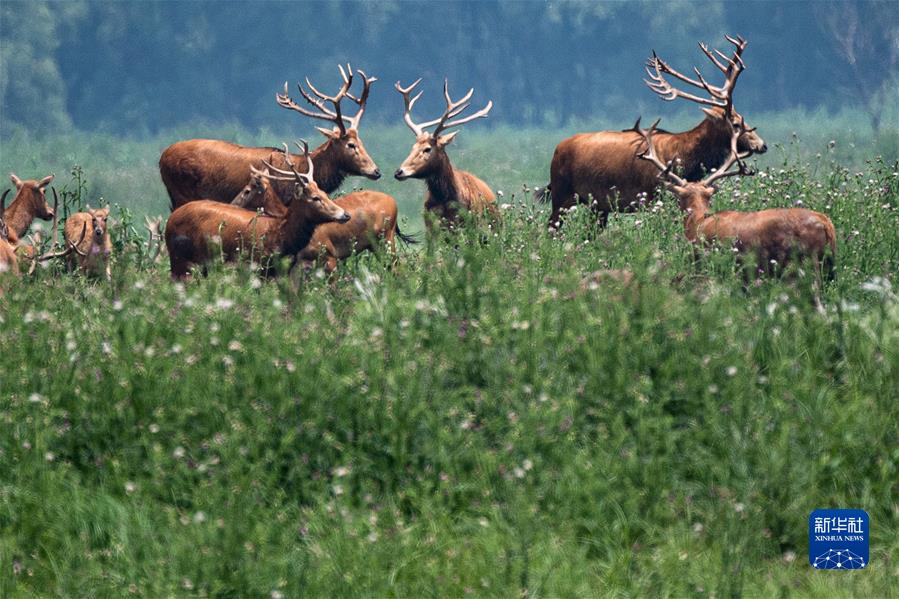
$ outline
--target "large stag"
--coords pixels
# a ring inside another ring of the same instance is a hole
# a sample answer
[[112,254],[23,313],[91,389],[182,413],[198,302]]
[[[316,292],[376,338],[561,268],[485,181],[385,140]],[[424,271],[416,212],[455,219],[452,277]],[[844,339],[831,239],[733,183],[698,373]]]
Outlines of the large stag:
[[[262,169],[263,161],[283,161],[279,166],[306,171],[306,158],[298,155],[283,156],[273,147],[247,147],[220,140],[195,139],[174,143],[163,152],[159,162],[161,177],[170,196],[173,210],[185,203],[201,198],[226,203],[230,203],[247,183],[250,166]],[[327,140],[310,154],[316,174],[316,182],[322,191],[330,193],[337,189],[347,176],[363,176],[377,180],[381,175],[377,166],[366,151],[357,133],[375,77],[367,77],[363,71],[357,70],[363,81],[363,88],[359,97],[350,93],[354,75],[348,64],[346,70],[339,66],[343,83],[336,95],[329,96],[320,92],[305,78],[309,91],[298,83],[301,96],[316,109],[311,110],[297,104],[289,96],[286,82],[283,94],[275,94],[279,105],[304,115],[332,123],[334,128],[317,127]],[[355,116],[343,115],[341,103],[346,98],[359,106]],[[278,195],[289,195],[289,186],[275,183]]]
[[[314,180],[314,160],[309,159],[308,146],[304,140],[303,147],[308,171],[301,173],[295,168],[290,169],[291,177],[270,174],[268,178],[292,183],[291,196],[281,196],[288,203],[284,216],[271,216],[212,200],[195,200],[182,205],[171,214],[165,228],[165,239],[170,259],[172,277],[178,279],[188,277],[191,267],[208,262],[215,254],[211,246],[214,239],[220,246],[221,253],[228,261],[234,261],[243,249],[263,259],[278,255],[294,256],[310,242],[316,225],[327,222],[346,222],[350,220],[349,214],[333,202]],[[270,164],[265,165],[274,172],[278,170]]]
[[[441,116],[433,120],[417,124],[412,120],[411,111],[415,103],[421,97],[421,90],[412,98],[411,93],[421,80],[420,78],[404,89],[398,81],[394,86],[404,99],[404,121],[416,136],[416,140],[408,157],[395,172],[395,179],[400,180],[411,178],[425,179],[427,186],[425,205],[426,214],[437,218],[445,225],[451,225],[457,221],[459,210],[468,211],[478,216],[486,212],[493,221],[499,218],[494,194],[487,184],[473,174],[452,167],[445,147],[452,142],[458,131],[440,135],[447,129],[459,126],[479,118],[486,118],[492,107],[492,99],[482,109],[465,117],[458,118],[470,105],[473,89],[459,100],[453,102],[448,91],[448,83],[445,79],[444,91],[447,107]],[[435,129],[430,133],[424,130],[436,125]],[[426,219],[428,227],[432,226],[432,219]]]
[[[561,142],[557,147],[551,162],[550,185],[552,208],[549,224],[551,228],[559,227],[564,212],[577,202],[586,203],[591,200],[600,226],[604,226],[611,210],[635,211],[642,193],[651,201],[657,182],[656,172],[652,166],[637,159],[634,150],[641,142],[635,127],[624,131],[607,131],[577,134]],[[645,66],[649,77],[646,83],[653,91],[667,101],[681,98],[703,105],[706,118],[691,130],[679,133],[657,131],[656,148],[663,161],[679,160],[686,180],[697,181],[706,173],[719,167],[729,154],[732,127],[744,127],[744,119],[733,107],[733,92],[739,77],[745,67],[742,55],[748,43],[743,38],[725,37],[736,47],[731,58],[700,43],[701,50],[725,76],[725,82],[720,87],[712,86],[695,67],[696,79],[680,74],[654,53]],[[765,142],[752,129],[745,128],[738,141],[739,150],[763,154],[767,149]],[[666,74],[700,89],[708,96],[699,96],[676,89],[665,78]]]
[[743,162],[752,152],[740,152],[738,139],[750,131],[741,123],[734,127],[729,142],[730,151],[724,161],[716,170],[700,181],[690,182],[674,173],[674,162],[670,160],[666,163],[659,155],[655,137],[658,133],[655,123],[649,130],[639,129],[639,120],[635,128],[646,149],[636,152],[636,157],[652,168],[667,187],[678,197],[680,208],[685,212],[684,227],[686,238],[693,244],[722,244],[733,248],[742,255],[750,255],[756,272],[779,273],[793,261],[810,260],[815,268],[816,277],[820,279],[822,266],[830,278],[836,250],[836,234],[832,222],[826,215],[806,209],[770,209],[752,212],[725,211],[709,213],[710,203],[716,189],[713,185],[717,180],[730,176],[751,174]]

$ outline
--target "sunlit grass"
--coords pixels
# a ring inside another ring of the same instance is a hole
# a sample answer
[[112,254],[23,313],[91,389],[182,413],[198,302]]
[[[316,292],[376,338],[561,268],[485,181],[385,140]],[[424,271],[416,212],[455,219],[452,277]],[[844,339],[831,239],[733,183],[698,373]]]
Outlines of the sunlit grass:
[[[591,235],[589,213],[572,214],[560,239],[547,235],[543,209],[522,201],[521,186],[541,183],[536,150],[523,143],[526,170],[514,171],[514,161],[489,162],[486,143],[474,137],[458,148],[459,162],[494,175],[504,188],[504,226],[488,235],[472,229],[404,251],[397,267],[368,254],[343,263],[336,281],[311,273],[296,290],[287,278],[262,280],[246,266],[213,266],[210,276],[176,286],[169,280],[167,263],[149,264],[141,239],[118,228],[112,283],[62,275],[54,265],[6,290],[0,305],[0,423],[0,596],[127,596],[233,595],[238,596],[670,596],[887,596],[896,574],[899,529],[896,509],[899,316],[895,275],[899,267],[899,167],[879,160],[844,170],[829,156],[771,161],[756,178],[726,184],[715,198],[715,209],[802,205],[829,213],[840,235],[837,280],[825,287],[823,315],[814,310],[804,283],[767,282],[743,291],[730,252],[713,252],[697,267],[670,197],[638,214],[614,217],[605,233]],[[807,514],[819,507],[864,507],[873,522],[870,567],[827,577],[807,564]],[[625,268],[635,273],[633,283],[583,281],[594,270]],[[133,145],[134,177],[156,176],[144,143]],[[420,182],[390,183],[402,191],[406,215],[417,214]],[[112,181],[109,167],[84,161],[88,182]],[[392,145],[411,136],[393,130]]]

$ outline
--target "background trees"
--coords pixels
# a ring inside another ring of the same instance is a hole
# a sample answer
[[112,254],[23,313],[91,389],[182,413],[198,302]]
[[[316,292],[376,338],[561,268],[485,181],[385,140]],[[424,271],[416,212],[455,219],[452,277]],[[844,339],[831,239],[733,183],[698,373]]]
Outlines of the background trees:
[[748,68],[741,83],[739,106],[744,111],[853,106],[866,109],[876,130],[884,121],[896,123],[897,86],[896,81],[897,27],[896,8],[893,2],[817,3],[636,2],[632,3],[560,2],[311,2],[298,3],[94,2],[51,3],[8,0],[0,8],[0,133],[20,126],[36,133],[74,127],[139,135],[202,120],[215,123],[234,122],[253,127],[275,123],[281,115],[271,97],[285,80],[294,81],[306,74],[324,86],[336,84],[336,63],[349,60],[379,76],[382,93],[372,96],[371,120],[396,120],[400,106],[389,89],[393,81],[424,76],[427,90],[420,107],[426,113],[439,110],[439,83],[445,74],[457,88],[475,86],[479,93],[496,101],[492,122],[557,125],[602,115],[629,123],[640,111],[655,114],[665,111],[641,82],[642,62],[653,48],[683,69],[703,62],[695,43],[700,40],[720,45],[724,32],[739,33],[749,39]]

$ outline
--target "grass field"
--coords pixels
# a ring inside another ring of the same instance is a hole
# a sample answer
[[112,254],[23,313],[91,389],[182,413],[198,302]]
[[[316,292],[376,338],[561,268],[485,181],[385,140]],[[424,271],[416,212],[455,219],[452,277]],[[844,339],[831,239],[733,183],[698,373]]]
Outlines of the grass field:
[[[0,424],[0,597],[52,596],[360,596],[716,596],[887,597],[899,576],[899,289],[899,177],[895,131],[873,140],[863,130],[792,141],[786,119],[767,139],[774,147],[755,178],[727,182],[712,206],[746,209],[801,204],[830,214],[840,237],[836,280],[825,288],[823,315],[809,301],[806,282],[765,282],[743,291],[730,252],[715,252],[695,266],[672,198],[635,215],[614,217],[608,230],[594,237],[585,211],[575,213],[559,239],[545,233],[545,208],[523,201],[522,185],[544,184],[552,147],[563,135],[523,131],[464,132],[453,158],[504,191],[504,226],[489,235],[471,229],[403,251],[397,267],[369,254],[345,262],[336,281],[312,274],[296,288],[286,277],[262,281],[248,266],[213,268],[208,278],[172,284],[165,261],[153,265],[131,226],[131,215],[165,211],[155,160],[164,145],[193,133],[147,142],[73,136],[50,141],[18,140],[23,162],[4,151],[4,166],[31,177],[56,168],[59,188],[76,189],[65,172],[81,164],[87,181],[82,202],[102,196],[121,205],[112,282],[65,276],[53,265],[9,288],[0,303]],[[863,507],[871,517],[871,560],[866,570],[817,572],[807,562],[807,518],[820,507]],[[374,128],[366,145],[385,173],[393,170],[412,144],[408,130]],[[396,194],[413,231],[420,226],[421,182],[376,184]],[[584,281],[593,270],[631,269],[634,283]]]

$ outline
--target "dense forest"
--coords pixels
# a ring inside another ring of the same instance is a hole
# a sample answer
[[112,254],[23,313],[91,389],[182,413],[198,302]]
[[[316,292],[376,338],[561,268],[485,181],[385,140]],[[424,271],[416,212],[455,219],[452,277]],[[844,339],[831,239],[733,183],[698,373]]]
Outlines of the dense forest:
[[326,89],[337,83],[336,63],[349,61],[379,78],[367,119],[383,122],[399,119],[400,104],[392,89],[393,81],[424,77],[427,91],[420,105],[423,114],[438,110],[440,81],[447,75],[454,90],[475,86],[475,101],[495,100],[491,123],[555,126],[602,116],[627,122],[645,107],[651,115],[666,112],[642,83],[642,63],[653,49],[686,72],[694,65],[710,68],[695,43],[701,40],[726,50],[725,33],[742,35],[751,42],[745,57],[748,67],[738,91],[738,107],[745,112],[803,108],[835,111],[845,107],[861,110],[875,130],[897,123],[897,53],[899,49],[899,21],[896,2],[770,3],[714,2],[453,2],[413,3],[391,0],[372,2],[28,2],[5,0],[0,8],[0,134],[23,129],[35,135],[69,130],[100,131],[138,137],[191,123],[234,123],[253,128],[278,123],[284,116],[272,98],[285,80],[296,81],[306,76]]

